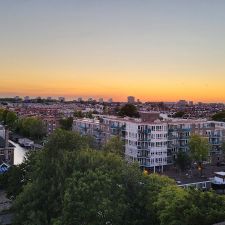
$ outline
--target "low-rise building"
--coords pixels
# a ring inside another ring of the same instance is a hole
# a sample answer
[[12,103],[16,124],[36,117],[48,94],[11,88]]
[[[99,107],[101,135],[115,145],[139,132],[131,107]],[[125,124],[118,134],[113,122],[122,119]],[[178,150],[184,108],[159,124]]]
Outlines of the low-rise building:
[[58,127],[59,129],[59,122],[60,118],[59,117],[51,116],[42,116],[41,118],[44,123],[46,127],[46,128],[47,135],[49,135],[53,133]]

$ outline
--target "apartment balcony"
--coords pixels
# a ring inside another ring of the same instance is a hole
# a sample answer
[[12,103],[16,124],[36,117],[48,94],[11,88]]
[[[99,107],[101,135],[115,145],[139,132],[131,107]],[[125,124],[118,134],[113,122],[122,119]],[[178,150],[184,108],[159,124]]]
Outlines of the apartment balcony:
[[214,134],[208,137],[212,138],[220,138],[222,136],[219,134]]
[[148,150],[148,147],[142,146],[137,146],[137,149],[142,150]]
[[126,126],[124,125],[122,125],[121,128],[122,131],[126,131]]
[[149,138],[139,138],[138,141],[141,142],[148,142],[152,140]]
[[191,130],[191,128],[179,128],[179,131],[186,132],[190,132]]
[[173,148],[177,146],[176,144],[170,144],[172,143],[168,144],[168,148]]
[[220,145],[220,142],[210,142],[210,144],[215,145]]
[[174,135],[170,135],[169,134],[168,139],[178,139],[178,137]]
[[177,130],[177,128],[170,128],[169,127],[168,132],[176,132]]
[[147,134],[151,133],[151,129],[145,129],[143,130],[138,130],[138,133],[143,134]]

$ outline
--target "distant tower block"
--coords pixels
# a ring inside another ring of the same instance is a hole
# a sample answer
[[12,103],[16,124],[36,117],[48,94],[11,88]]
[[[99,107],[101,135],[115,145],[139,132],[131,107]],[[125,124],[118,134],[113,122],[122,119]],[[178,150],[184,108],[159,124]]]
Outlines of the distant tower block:
[[111,103],[113,102],[113,99],[111,98],[109,98],[108,102]]
[[127,98],[127,102],[130,104],[134,104],[135,102],[135,97],[133,96],[128,96]]

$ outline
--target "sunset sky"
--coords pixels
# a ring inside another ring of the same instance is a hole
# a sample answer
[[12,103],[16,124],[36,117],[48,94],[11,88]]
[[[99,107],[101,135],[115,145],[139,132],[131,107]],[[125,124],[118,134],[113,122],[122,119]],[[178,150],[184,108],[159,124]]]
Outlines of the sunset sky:
[[103,98],[111,97],[115,100],[125,100],[127,95],[133,95],[145,101],[176,101],[180,99],[208,102],[225,102],[225,0],[219,0],[0,0],[0,96],[28,95],[33,96],[64,96],[70,98],[84,97]]

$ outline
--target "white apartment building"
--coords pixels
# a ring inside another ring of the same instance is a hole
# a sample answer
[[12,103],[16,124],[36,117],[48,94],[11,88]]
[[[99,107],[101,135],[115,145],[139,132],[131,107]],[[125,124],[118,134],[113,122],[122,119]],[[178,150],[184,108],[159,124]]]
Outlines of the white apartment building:
[[[94,133],[95,126],[93,126],[93,122],[96,124],[101,134],[96,136],[99,138],[99,143],[104,143],[113,136],[116,135],[120,136],[124,140],[125,148],[125,159],[129,162],[138,162],[142,168],[154,170],[163,170],[165,166],[173,164],[177,153],[180,150],[188,152],[189,151],[188,142],[190,135],[196,133],[207,138],[211,146],[210,154],[220,161],[218,154],[221,152],[221,144],[225,139],[225,123],[210,121],[204,119],[194,120],[163,118],[157,120],[157,113],[149,113],[150,117],[145,113],[142,119],[125,118],[121,118],[113,116],[99,116],[100,119],[93,121],[94,120],[80,119],[74,120],[74,130],[77,130],[83,134],[87,133],[90,134]],[[88,127],[84,133],[83,129],[79,131],[79,127]]]
[[141,167],[146,168],[154,167],[154,171],[156,167],[161,167],[163,171],[163,166],[167,165],[167,154],[168,132],[168,128],[167,123],[151,123],[127,122],[126,125],[125,148],[125,157],[127,161],[131,162],[138,161]]
[[99,146],[101,143],[103,138],[103,134],[100,121],[96,119],[91,119],[87,118],[81,119],[77,118],[79,119],[75,119],[73,122],[72,130],[75,131],[79,132],[82,135],[88,135],[92,136],[95,140],[97,146]]

